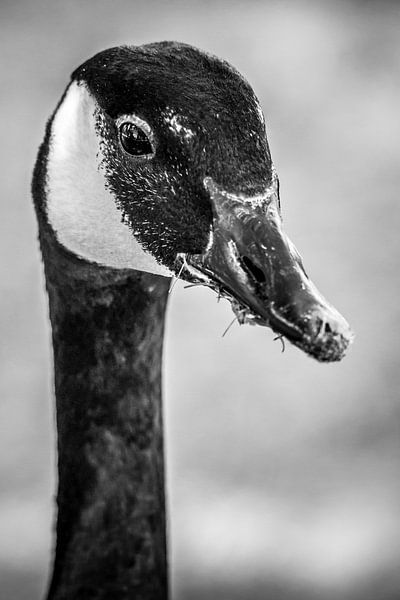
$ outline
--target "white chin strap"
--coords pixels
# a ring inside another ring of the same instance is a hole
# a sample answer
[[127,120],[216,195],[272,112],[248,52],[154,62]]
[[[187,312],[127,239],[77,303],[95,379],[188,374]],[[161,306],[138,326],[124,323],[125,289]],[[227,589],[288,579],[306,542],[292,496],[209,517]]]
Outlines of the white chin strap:
[[145,251],[124,221],[112,194],[106,187],[105,178],[100,168],[102,157],[99,136],[96,131],[95,122],[96,102],[84,84],[73,82],[68,89],[64,99],[55,116],[52,124],[47,169],[47,209],[48,219],[59,242],[66,248],[81,258],[103,265],[118,268],[129,268],[170,277],[172,273],[165,267],[156,261],[153,255]]

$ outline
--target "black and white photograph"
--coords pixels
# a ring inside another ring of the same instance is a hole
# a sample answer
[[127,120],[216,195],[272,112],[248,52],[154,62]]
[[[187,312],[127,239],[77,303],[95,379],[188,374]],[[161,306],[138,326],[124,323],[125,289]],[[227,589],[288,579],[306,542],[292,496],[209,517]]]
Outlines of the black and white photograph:
[[2,0],[0,7],[2,212],[1,216],[0,505],[0,600],[400,600],[400,269],[400,3],[395,0],[114,0]]

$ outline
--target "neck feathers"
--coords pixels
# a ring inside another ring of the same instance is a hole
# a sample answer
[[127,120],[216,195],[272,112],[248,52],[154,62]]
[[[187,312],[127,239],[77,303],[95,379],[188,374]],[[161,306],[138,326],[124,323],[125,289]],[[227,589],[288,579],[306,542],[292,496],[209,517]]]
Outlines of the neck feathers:
[[49,272],[47,280],[53,336],[57,410],[59,475],[57,541],[53,576],[48,599],[82,598],[123,600],[129,596],[146,600],[167,600],[167,584],[162,416],[161,397],[161,366],[164,317],[169,279],[152,275],[114,271],[108,270],[89,285],[83,285],[83,279],[67,278],[55,284]]

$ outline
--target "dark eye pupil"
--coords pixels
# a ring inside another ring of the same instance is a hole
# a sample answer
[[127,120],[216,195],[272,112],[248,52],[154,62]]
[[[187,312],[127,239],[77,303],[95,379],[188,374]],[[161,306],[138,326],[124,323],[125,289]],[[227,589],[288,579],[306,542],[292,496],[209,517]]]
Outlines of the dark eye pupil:
[[125,151],[130,154],[136,156],[150,155],[153,154],[153,148],[148,137],[141,128],[130,122],[125,122],[120,127],[120,137],[121,143]]

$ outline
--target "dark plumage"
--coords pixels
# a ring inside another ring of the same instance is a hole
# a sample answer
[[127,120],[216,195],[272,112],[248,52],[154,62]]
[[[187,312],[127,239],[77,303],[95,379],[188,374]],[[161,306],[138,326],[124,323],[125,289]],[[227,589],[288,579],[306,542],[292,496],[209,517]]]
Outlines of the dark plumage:
[[56,551],[53,574],[48,598],[73,600],[142,598],[146,600],[167,598],[163,439],[161,396],[161,360],[165,309],[169,285],[169,279],[134,271],[130,273],[102,269],[94,276],[84,269],[62,270],[59,265],[56,273],[51,266],[46,273],[53,335],[57,408],[59,488],[57,498],[58,510]]

